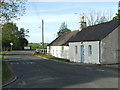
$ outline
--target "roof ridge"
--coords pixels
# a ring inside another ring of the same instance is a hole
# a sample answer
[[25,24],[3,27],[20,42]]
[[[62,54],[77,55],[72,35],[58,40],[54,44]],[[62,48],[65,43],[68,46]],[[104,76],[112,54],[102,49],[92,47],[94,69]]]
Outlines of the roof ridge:
[[76,35],[73,39],[70,40],[70,42],[76,42],[85,41],[89,41],[102,40],[104,38],[110,33],[117,28],[120,24],[120,22],[119,24],[120,20],[110,20],[112,21],[101,23],[102,24],[98,24],[84,28],[78,33]]
[[[85,28],[82,29],[84,29],[97,26],[104,24],[106,24],[110,23],[114,21],[118,21],[119,23],[120,20],[112,20],[110,21],[104,22],[97,24],[89,26]],[[82,31],[82,30],[81,29],[81,31]]]

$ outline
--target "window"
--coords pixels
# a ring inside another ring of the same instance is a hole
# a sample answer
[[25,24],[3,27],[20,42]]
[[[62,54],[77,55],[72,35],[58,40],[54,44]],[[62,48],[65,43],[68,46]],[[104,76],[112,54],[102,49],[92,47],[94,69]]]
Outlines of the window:
[[79,53],[78,52],[78,48],[79,47],[75,46],[75,54]]
[[61,50],[62,48],[61,53],[61,57],[65,56],[64,55],[64,46],[62,46]]
[[63,55],[64,51],[64,46],[62,46],[62,51],[61,49]]
[[64,46],[62,46],[62,51],[64,51]]
[[90,44],[88,47],[88,55],[91,56],[92,54],[92,46]]
[[53,56],[54,54],[54,49],[53,51]]

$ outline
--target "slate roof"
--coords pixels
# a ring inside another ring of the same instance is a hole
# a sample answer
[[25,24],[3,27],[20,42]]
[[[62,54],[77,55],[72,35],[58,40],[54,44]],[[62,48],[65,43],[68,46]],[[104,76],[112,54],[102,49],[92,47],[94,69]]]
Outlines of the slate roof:
[[69,42],[73,42],[88,41],[98,41],[103,39],[108,35],[120,25],[120,20],[112,20],[112,21],[100,24],[99,24],[92,26],[87,27],[83,29],[78,33],[77,33],[75,37],[70,40]]
[[67,46],[70,40],[75,36],[76,36],[76,34],[80,31],[78,30],[74,30],[76,31],[71,31],[64,34],[58,37],[49,44],[48,46]]

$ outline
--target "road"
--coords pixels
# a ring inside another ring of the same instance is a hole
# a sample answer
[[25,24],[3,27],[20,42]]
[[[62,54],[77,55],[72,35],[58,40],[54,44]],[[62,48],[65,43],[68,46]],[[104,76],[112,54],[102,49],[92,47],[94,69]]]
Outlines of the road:
[[18,51],[12,51],[5,56],[5,59],[9,67],[16,76],[18,77],[16,81],[4,87],[5,88],[118,88],[118,73],[117,69],[112,69],[99,66],[95,65],[77,65],[70,63],[58,62],[58,61],[42,59],[42,58],[32,55],[34,54]]

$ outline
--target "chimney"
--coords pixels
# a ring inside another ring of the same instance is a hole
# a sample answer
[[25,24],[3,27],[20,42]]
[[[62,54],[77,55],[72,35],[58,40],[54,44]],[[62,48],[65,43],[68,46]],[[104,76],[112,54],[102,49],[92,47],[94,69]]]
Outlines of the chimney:
[[82,19],[80,23],[80,29],[78,30],[81,30],[86,27],[86,22],[84,20],[84,16],[82,16]]

